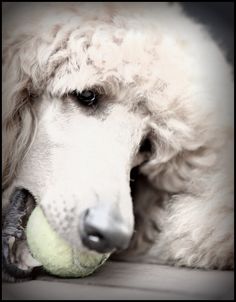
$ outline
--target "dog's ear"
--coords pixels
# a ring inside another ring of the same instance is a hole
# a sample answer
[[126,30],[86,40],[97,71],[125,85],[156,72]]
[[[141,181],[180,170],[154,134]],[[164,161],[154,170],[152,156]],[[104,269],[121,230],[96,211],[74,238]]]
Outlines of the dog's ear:
[[[151,139],[154,152],[151,157],[141,168],[141,172],[147,177],[154,187],[166,191],[176,194],[185,191],[188,185],[194,171],[207,169],[215,163],[215,153],[214,148],[216,149],[221,142],[215,142],[212,130],[211,122],[210,118],[202,120],[200,125],[197,118],[194,114],[195,107],[186,106],[185,102],[180,99],[175,101],[172,101],[170,109],[161,110],[161,115],[157,114],[157,118],[150,121],[150,126],[152,130]],[[161,104],[153,104],[152,112],[158,112]],[[217,135],[222,135],[219,130]],[[166,104],[164,103],[163,109]],[[158,105],[157,109],[154,108]]]
[[2,150],[3,151],[2,158],[2,175],[3,183],[2,181],[3,190],[9,185],[15,176],[18,167],[25,153],[30,141],[34,127],[34,116],[30,100],[30,91],[32,83],[31,72],[29,69],[32,65],[35,59],[35,51],[32,51],[32,47],[27,47],[30,43],[30,38],[20,34],[11,37],[3,36],[3,91],[2,100],[3,104],[2,109],[2,135],[3,139]]

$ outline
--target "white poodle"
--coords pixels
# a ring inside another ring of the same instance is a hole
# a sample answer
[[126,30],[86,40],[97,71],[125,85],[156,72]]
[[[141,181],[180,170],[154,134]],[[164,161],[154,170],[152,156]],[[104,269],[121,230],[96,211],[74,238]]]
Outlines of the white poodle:
[[50,3],[32,3],[6,14],[3,31],[3,197],[4,215],[3,226],[3,273],[5,279],[28,277],[34,265],[25,243],[24,226],[35,202],[41,207],[49,222],[59,235],[73,246],[98,252],[113,251],[114,257],[130,261],[142,261],[210,269],[230,269],[234,267],[233,240],[233,82],[230,68],[219,48],[203,27],[185,15],[179,5],[162,3]]

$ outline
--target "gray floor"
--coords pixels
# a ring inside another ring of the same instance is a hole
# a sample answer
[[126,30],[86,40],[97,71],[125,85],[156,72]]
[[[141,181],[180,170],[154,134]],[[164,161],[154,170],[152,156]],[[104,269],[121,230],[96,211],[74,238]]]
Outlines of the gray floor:
[[86,299],[108,300],[113,299],[156,299],[165,299],[180,300],[194,299],[209,300],[213,299],[222,300],[233,300],[234,296],[234,273],[231,271],[206,271],[147,264],[129,263],[109,261],[91,276],[80,279],[63,279],[42,275],[37,280],[19,283],[11,284],[4,283],[2,289],[2,296],[3,300],[55,299],[58,300],[69,299],[73,300]]

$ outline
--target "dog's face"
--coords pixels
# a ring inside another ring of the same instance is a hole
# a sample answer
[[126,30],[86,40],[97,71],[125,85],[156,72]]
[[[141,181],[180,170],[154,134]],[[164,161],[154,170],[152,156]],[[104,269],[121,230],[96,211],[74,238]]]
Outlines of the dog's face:
[[69,95],[64,98],[51,97],[47,95],[40,98],[37,108],[38,123],[37,132],[32,145],[21,167],[15,186],[26,188],[35,196],[37,202],[42,208],[49,222],[57,232],[75,246],[82,246],[81,239],[86,236],[87,229],[94,227],[94,231],[88,230],[91,234],[105,236],[107,232],[114,236],[121,236],[121,242],[114,242],[114,248],[126,246],[132,234],[134,222],[131,196],[130,191],[130,173],[132,168],[145,160],[144,153],[139,150],[146,133],[146,125],[145,120],[141,115],[130,112],[125,105],[113,103],[99,98],[91,89],[88,93],[94,94],[93,97],[97,98],[97,105],[90,106],[80,100],[81,95]]
[[[163,19],[160,6],[159,15],[160,26],[154,29],[156,17],[149,12],[145,16],[141,15],[127,17],[125,10],[118,14],[108,12],[95,15],[88,10],[84,15],[79,11],[64,10],[58,15],[52,10],[43,17],[39,15],[32,28],[19,28],[19,33],[12,34],[16,49],[13,62],[19,63],[21,67],[18,73],[14,71],[14,64],[9,66],[19,78],[27,77],[26,83],[29,88],[30,100],[37,122],[35,134],[27,154],[20,166],[16,177],[11,186],[10,191],[17,187],[29,190],[43,210],[49,222],[57,232],[74,246],[91,248],[101,252],[115,248],[126,248],[134,229],[134,218],[130,187],[130,175],[132,168],[150,160],[152,152],[156,152],[155,165],[159,162],[165,162],[182,149],[188,139],[189,149],[196,147],[191,130],[188,126],[195,105],[188,106],[187,97],[195,91],[190,86],[191,78],[188,66],[191,53],[187,53],[184,44],[173,36],[161,33]],[[166,17],[171,19],[171,13],[166,9]],[[154,177],[155,172],[149,172],[150,178]],[[192,118],[191,125],[195,122]]]
[[[25,188],[34,196],[53,228],[65,239],[75,246],[93,249],[102,252],[114,249],[126,248],[134,231],[134,218],[130,184],[130,174],[132,169],[148,160],[154,150],[154,131],[151,125],[153,119],[158,119],[157,98],[159,105],[159,110],[165,112],[178,85],[168,90],[168,82],[177,77],[181,78],[181,89],[186,80],[179,65],[168,75],[169,65],[165,66],[165,60],[170,64],[173,60],[160,44],[165,43],[158,31],[153,31],[148,15],[140,23],[133,19],[117,15],[112,22],[109,13],[98,17],[86,11],[88,18],[66,11],[56,18],[52,13],[41,19],[40,17],[33,36],[26,37],[17,53],[23,70],[30,75],[31,101],[37,122],[37,128],[29,149],[22,163],[11,189]],[[180,50],[176,48],[175,55],[180,55]],[[159,121],[164,125],[164,114]]]
[[[9,205],[4,207],[3,262],[7,275],[17,275],[25,277],[27,269],[39,264],[28,260],[29,253],[24,234],[24,228],[32,208],[32,195],[37,205],[41,207],[48,221],[57,233],[75,247],[82,249],[88,249],[103,253],[126,248],[134,234],[129,249],[141,253],[157,241],[158,224],[165,220],[165,216],[159,209],[157,199],[165,200],[165,196],[194,190],[194,179],[202,175],[199,171],[215,165],[217,158],[213,151],[224,145],[225,129],[231,112],[232,82],[229,69],[222,54],[205,32],[182,13],[178,6],[165,3],[125,5],[120,4],[60,3],[32,4],[28,8],[28,3],[19,11],[11,12],[10,16],[5,15],[4,29],[3,110],[3,175],[4,203]],[[133,168],[138,166],[141,175],[133,186]],[[197,195],[200,189],[197,182],[196,189]]]

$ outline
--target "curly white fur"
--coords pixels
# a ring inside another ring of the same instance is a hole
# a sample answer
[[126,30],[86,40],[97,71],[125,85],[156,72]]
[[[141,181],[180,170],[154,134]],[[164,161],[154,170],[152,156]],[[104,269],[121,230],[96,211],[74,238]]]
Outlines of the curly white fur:
[[[20,12],[8,22],[4,22],[3,79],[3,174],[4,205],[15,186],[23,186],[30,190],[44,210],[49,221],[60,234],[75,245],[81,245],[77,232],[78,218],[82,210],[99,202],[108,202],[117,207],[125,218],[130,229],[136,229],[130,248],[126,253],[127,259],[208,268],[233,268],[233,157],[232,153],[233,133],[233,82],[230,68],[221,51],[203,27],[185,16],[180,7],[164,3],[134,4],[93,4],[93,9],[87,4],[66,3],[47,5],[32,4],[27,13]],[[95,112],[88,112],[74,103],[67,94],[75,89],[79,90],[94,87],[102,93],[101,108]],[[141,168],[141,174],[132,202],[129,185],[129,175],[132,168],[144,161],[143,155],[137,152],[145,135],[153,142],[155,152]]]

